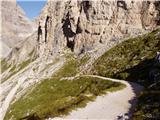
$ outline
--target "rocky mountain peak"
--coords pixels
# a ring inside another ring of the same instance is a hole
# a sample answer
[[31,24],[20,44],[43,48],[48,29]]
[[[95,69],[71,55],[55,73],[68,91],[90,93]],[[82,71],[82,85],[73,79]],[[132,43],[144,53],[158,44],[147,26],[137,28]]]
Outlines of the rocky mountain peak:
[[12,48],[13,48],[18,44],[23,41],[24,41],[25,38],[32,34],[35,29],[35,24],[26,17],[24,11],[17,5],[16,0],[12,0],[14,1],[2,1],[1,4],[2,8],[1,6],[2,25],[2,30],[1,41],[0,41],[2,44],[1,57],[4,57],[8,55]]

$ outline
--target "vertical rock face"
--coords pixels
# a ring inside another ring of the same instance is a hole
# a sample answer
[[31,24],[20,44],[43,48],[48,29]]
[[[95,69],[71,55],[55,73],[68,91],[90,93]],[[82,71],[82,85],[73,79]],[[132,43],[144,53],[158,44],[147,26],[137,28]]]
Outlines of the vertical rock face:
[[13,47],[14,47],[21,41],[22,41],[34,31],[34,25],[25,15],[22,9],[16,4],[16,0],[12,0],[14,1],[2,1],[1,4],[1,14],[2,20],[1,18],[2,26],[2,33],[1,38],[2,48],[4,47],[6,49],[2,49],[1,55],[1,57],[3,57],[7,55]]
[[145,29],[150,29],[157,26],[158,25],[160,25],[160,1],[154,1],[156,2],[152,1],[144,1],[142,4],[142,9],[141,14],[142,24]]
[[108,43],[108,45],[110,41],[117,41],[121,38],[129,37],[130,36],[139,34],[147,30],[153,30],[156,26],[160,24],[159,13],[160,15],[160,3],[157,1],[138,1],[126,0],[124,1],[120,0],[108,1],[104,0],[98,1],[89,1],[75,0],[55,1],[49,0],[42,13],[39,20],[41,24],[42,28],[42,37],[41,41],[45,43],[45,48],[47,48],[51,53],[56,52],[60,52],[66,47],[70,48],[70,49],[78,54],[82,52],[94,49],[100,44]]

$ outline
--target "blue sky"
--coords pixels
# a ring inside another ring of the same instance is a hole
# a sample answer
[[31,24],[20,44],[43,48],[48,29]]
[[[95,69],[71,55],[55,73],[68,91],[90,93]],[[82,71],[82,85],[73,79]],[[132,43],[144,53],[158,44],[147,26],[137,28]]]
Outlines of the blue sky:
[[37,17],[40,13],[42,9],[45,5],[47,0],[17,0],[18,5],[21,6],[21,7],[24,11],[27,17],[32,20],[33,18]]

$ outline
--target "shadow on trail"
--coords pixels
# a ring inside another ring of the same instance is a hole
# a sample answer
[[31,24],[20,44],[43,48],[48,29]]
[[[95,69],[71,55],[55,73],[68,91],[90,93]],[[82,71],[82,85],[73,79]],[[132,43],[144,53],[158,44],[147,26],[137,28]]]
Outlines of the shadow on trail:
[[[131,86],[133,91],[136,95],[132,100],[128,101],[131,105],[131,107],[127,115],[130,118],[134,117],[132,118],[138,119],[141,117],[145,119],[155,119],[159,118],[160,115],[158,111],[157,113],[156,110],[160,111],[159,107],[160,107],[159,101],[160,103],[160,98],[158,97],[160,94],[160,87],[158,83],[160,81],[159,77],[156,77],[155,79],[155,75],[159,75],[160,73],[160,64],[153,58],[151,59],[147,59],[141,62],[137,65],[116,74],[115,75],[116,78],[125,80],[129,81],[129,83]],[[137,112],[141,112],[141,115],[135,114]],[[140,94],[139,94],[142,89],[144,90]],[[141,85],[144,86],[144,89],[140,86]],[[152,116],[147,116],[149,114]],[[156,85],[152,86],[154,84]],[[140,85],[138,85],[139,83]],[[150,87],[151,86],[153,87]]]
[[131,106],[128,113],[127,114],[128,117],[131,118],[135,110],[136,105],[138,101],[137,98],[137,97],[143,89],[144,88],[140,85],[132,82],[129,82],[130,85],[132,89],[135,94],[135,95],[132,99],[128,101],[131,105]]

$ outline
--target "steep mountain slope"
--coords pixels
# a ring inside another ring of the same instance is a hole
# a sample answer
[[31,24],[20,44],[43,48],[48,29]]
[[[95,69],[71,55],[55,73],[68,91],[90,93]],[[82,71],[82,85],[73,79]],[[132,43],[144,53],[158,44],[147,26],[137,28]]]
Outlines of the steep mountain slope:
[[[62,66],[65,61],[59,60],[48,64],[46,63],[47,59],[45,59],[44,65],[39,68],[36,65],[40,65],[42,61],[38,62],[38,58],[35,62],[38,63],[35,65],[34,62],[22,71],[18,73],[20,77],[18,78],[14,76],[10,79],[2,84],[3,90],[4,99],[7,94],[7,96],[2,105],[2,110],[3,116],[6,111],[9,104],[6,105],[6,103],[13,102],[10,106],[6,115],[5,119],[19,119],[23,118],[30,119],[44,119],[49,117],[53,117],[61,115],[67,114],[73,109],[87,105],[86,102],[94,100],[98,95],[107,93],[105,91],[113,91],[121,89],[125,87],[124,85],[117,82],[108,81],[100,79],[96,79],[91,77],[75,76],[78,72],[79,67],[88,60],[84,57],[81,59],[76,59],[70,55],[68,60],[63,67]],[[60,67],[62,67],[59,71],[55,73]],[[30,68],[34,69],[31,72]],[[15,87],[8,87],[8,85]],[[53,56],[52,58],[49,60],[53,60]],[[61,65],[57,65],[61,62]],[[18,80],[18,84],[14,84],[17,82]],[[9,92],[8,89],[12,89]],[[61,55],[61,60],[63,57]],[[11,98],[12,95],[12,100]]]
[[[51,77],[54,73],[62,67],[65,61],[65,58],[62,56],[57,55],[49,57],[37,58],[37,60],[34,56],[34,52],[31,52],[29,57],[24,61],[20,63],[14,64],[15,65],[10,64],[10,65],[1,75],[1,81],[0,88],[2,88],[2,90],[0,94],[1,96],[1,100],[0,98],[1,104],[1,110],[0,108],[1,119],[3,119],[5,114],[6,113],[11,102],[20,98],[24,95],[28,93],[29,91],[30,90],[35,87],[35,85],[39,83],[46,78],[47,78]],[[2,65],[5,64],[3,65],[7,64],[6,61],[2,61]]]
[[[158,65],[156,61],[155,60],[156,52],[160,50],[160,30],[158,29],[150,33],[134,38],[127,40],[116,46],[108,51],[102,56],[96,60],[91,71],[94,75],[95,74],[108,77],[117,78],[126,80],[139,83],[145,87],[144,91],[140,94],[139,98],[139,102],[136,109],[135,108],[136,113],[134,114],[133,119],[137,120],[138,119],[155,119],[159,118],[160,114],[160,103],[159,105],[160,97],[159,99],[160,92],[160,88],[158,83],[159,79],[155,80],[154,76],[160,74],[160,70],[157,65]],[[158,73],[154,71],[154,75],[151,76],[151,72],[156,69],[154,68],[159,69]],[[155,84],[154,86],[151,84]]]
[[1,18],[2,26],[2,31],[1,39],[2,47],[6,46],[5,47],[2,51],[0,56],[2,57],[6,57],[8,55],[12,48],[13,48],[22,41],[34,31],[35,27],[34,23],[29,20],[25,15],[22,9],[16,4],[16,0],[11,0],[13,1],[1,1],[1,12],[2,20]]
[[0,58],[6,57],[10,52],[12,50],[8,47],[10,46],[7,46],[4,42],[0,40],[0,49],[1,53],[0,54]]
[[[144,79],[148,80],[148,73],[150,68],[151,70],[152,64],[150,63],[153,63],[157,52],[158,51],[160,50],[160,30],[158,29],[157,29],[148,34],[145,34],[135,38],[131,38],[121,43],[108,51],[98,59],[96,61],[93,66],[94,66],[92,70],[95,71],[95,74],[99,74],[102,76],[106,76],[115,78],[119,78],[123,79],[132,80],[140,79],[144,80]],[[138,82],[142,82],[143,84],[143,80]]]

